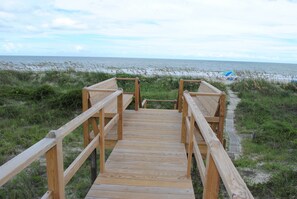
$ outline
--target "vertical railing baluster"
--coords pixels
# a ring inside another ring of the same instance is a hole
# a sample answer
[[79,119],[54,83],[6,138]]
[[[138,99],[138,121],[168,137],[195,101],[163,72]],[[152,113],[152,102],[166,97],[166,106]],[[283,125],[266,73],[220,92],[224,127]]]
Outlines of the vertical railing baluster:
[[[97,170],[98,172],[97,165],[97,152],[96,147],[93,152],[92,152],[90,156],[91,162],[91,179],[92,183],[96,180],[97,176]],[[92,129],[93,127],[94,137],[96,137],[99,133],[99,129],[97,123],[96,118],[91,118],[90,121],[91,119]]]
[[188,114],[188,103],[185,98],[181,98],[183,99],[183,105],[182,120],[181,136],[181,143],[186,143],[186,131],[187,133],[186,121]]
[[221,143],[223,144],[223,135],[224,127],[225,115],[226,101],[226,97],[225,93],[222,93],[221,97],[220,95],[219,104],[219,119],[218,132],[217,136]]
[[122,140],[123,138],[123,93],[121,93],[117,98],[117,112],[119,116],[117,127],[118,140]]
[[179,112],[182,112],[182,100],[183,94],[184,84],[184,80],[182,79],[180,79],[179,86],[178,101],[178,108]]
[[48,190],[53,192],[52,193],[53,199],[64,199],[65,197],[64,175],[63,155],[62,146],[62,145],[62,139],[61,139],[57,141],[56,145],[46,152],[45,157],[46,157],[46,161],[47,167],[46,165],[47,172],[48,186]]
[[104,129],[105,123],[104,116],[105,118],[104,109],[103,107],[99,112],[99,118],[100,122],[99,127],[100,134],[99,138],[100,154],[100,172],[103,173],[105,169],[105,137],[104,133],[105,135]]
[[210,149],[208,149],[206,164],[206,174],[204,187],[203,192],[203,199],[216,199],[218,198],[219,190],[219,174],[214,161],[211,154]]
[[190,124],[189,142],[188,145],[188,158],[187,173],[187,177],[190,178],[191,174],[192,159],[193,147],[193,139],[194,131],[195,125],[194,127],[195,121],[193,114],[194,113],[191,113]]
[[[82,110],[84,113],[87,109],[88,111],[89,105],[89,93],[87,89],[85,87],[82,91]],[[84,142],[84,146],[87,146],[88,145],[90,141],[89,134],[89,124],[88,120],[83,123],[83,130]]]
[[135,95],[134,93],[135,97],[135,111],[138,111],[139,101],[139,78],[135,78]]

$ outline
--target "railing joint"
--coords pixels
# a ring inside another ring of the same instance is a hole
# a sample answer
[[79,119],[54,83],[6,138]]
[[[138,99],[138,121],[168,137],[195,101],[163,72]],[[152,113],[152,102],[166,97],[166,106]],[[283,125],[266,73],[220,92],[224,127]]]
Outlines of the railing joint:
[[50,130],[48,134],[47,133],[46,138],[57,138],[56,132],[58,131],[54,130]]

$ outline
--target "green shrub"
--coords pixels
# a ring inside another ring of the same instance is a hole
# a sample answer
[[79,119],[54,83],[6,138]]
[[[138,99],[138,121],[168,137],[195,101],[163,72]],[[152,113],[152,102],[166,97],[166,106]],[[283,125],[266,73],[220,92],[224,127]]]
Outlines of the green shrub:
[[56,108],[67,110],[74,110],[81,109],[82,105],[82,93],[81,89],[72,89],[74,90],[69,90],[63,93],[58,94],[57,98],[56,99],[52,99],[50,103],[51,105],[51,107]]
[[252,186],[250,186],[250,188],[253,193],[257,193],[257,197],[265,199],[276,198],[285,198],[292,199],[296,198],[297,194],[296,183],[297,175],[297,171],[291,170],[287,169],[289,170],[283,170],[274,174],[273,175],[268,182],[264,183],[260,183]]
[[55,89],[52,86],[48,85],[43,85],[37,88],[31,93],[31,97],[32,99],[37,101],[45,99],[50,97],[51,96],[55,97],[56,91],[55,93]]

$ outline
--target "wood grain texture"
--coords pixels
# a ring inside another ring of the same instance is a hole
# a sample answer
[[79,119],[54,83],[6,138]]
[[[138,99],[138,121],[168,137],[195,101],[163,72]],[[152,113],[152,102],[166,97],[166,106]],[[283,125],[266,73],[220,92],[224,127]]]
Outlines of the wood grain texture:
[[52,199],[53,198],[52,191],[48,191],[40,198],[43,199]]
[[105,136],[104,129],[105,125],[104,118],[105,120],[104,113],[104,109],[101,109],[99,112],[99,118],[100,122],[99,127],[99,131],[100,135],[99,140],[100,156],[100,172],[103,173],[105,169]]
[[[180,143],[181,115],[177,110],[161,110],[139,109],[139,111],[124,111],[123,116],[123,140],[118,141],[114,149],[106,162],[104,173],[100,173],[98,177],[85,198],[180,198],[194,198],[194,194],[191,179],[186,177],[187,167],[187,158],[184,144]],[[114,133],[113,138],[117,139],[117,128],[110,130]],[[106,139],[111,138],[108,133]]]
[[183,101],[182,119],[181,132],[181,143],[186,143],[186,134],[187,130],[186,125],[186,119],[188,115],[188,103],[185,101]]
[[[89,93],[85,87],[82,91],[82,112],[86,112],[84,111],[88,110],[89,106]],[[89,124],[88,120],[83,123],[83,130],[84,142],[84,146],[87,146],[90,141],[89,132]]]
[[139,107],[139,101],[140,103],[139,99],[140,101],[139,90],[140,92],[139,84],[139,80],[137,77],[135,80],[135,92],[134,96],[135,100],[135,111],[138,111]]
[[117,101],[117,113],[119,117],[117,124],[117,130],[118,140],[122,140],[123,138],[123,94],[122,94],[118,96]]
[[[184,92],[184,97],[187,101],[189,106],[192,111],[193,115],[201,133],[208,147],[208,164],[206,170],[206,179],[205,186],[209,187],[207,180],[211,181],[208,176],[212,176],[214,174],[218,171],[228,193],[231,198],[253,198],[253,197],[247,186],[239,174],[232,162],[227,153],[211,128],[204,117],[201,111],[188,92]],[[206,192],[210,189],[205,189]],[[209,170],[213,172],[208,173]],[[216,186],[214,183],[212,186]],[[214,192],[213,188],[211,192]],[[203,194],[209,194],[205,193]]]
[[179,84],[178,99],[178,108],[179,112],[182,112],[182,102],[183,104],[182,99],[184,87],[184,80],[182,79],[180,79]]
[[58,140],[60,141],[57,141],[56,145],[46,152],[46,159],[47,167],[46,165],[47,172],[48,186],[48,190],[52,192],[53,199],[64,199],[65,197],[64,175],[64,173],[63,154],[62,147],[62,140]]
[[64,181],[65,187],[71,179],[82,165],[90,155],[93,151],[99,144],[99,134],[97,134],[97,135],[90,143],[76,158],[69,166],[64,172]]
[[117,98],[118,95],[122,94],[122,90],[118,90],[94,105],[90,108],[81,114],[64,125],[52,133],[56,138],[61,138],[61,139],[65,137],[79,126],[90,118],[101,109],[104,107],[105,107],[110,104],[110,102]]
[[219,190],[219,174],[217,170],[217,168],[213,159],[210,153],[208,153],[207,157],[206,170],[206,174],[204,186],[203,195],[203,199],[216,199],[218,198]]
[[219,113],[219,117],[220,119],[218,127],[218,131],[217,136],[219,140],[220,140],[222,144],[223,143],[223,139],[224,127],[225,120],[226,104],[226,97],[225,93],[223,93],[220,98],[219,105],[220,103],[219,110],[220,108]]
[[191,115],[190,124],[189,135],[188,154],[187,171],[187,177],[190,178],[191,174],[192,162],[193,146],[193,141],[194,131],[195,125],[194,127],[195,121],[193,115],[193,114]]
[[20,154],[4,164],[0,167],[0,186],[1,186],[14,176],[16,175],[36,160],[47,151],[55,145],[55,139],[48,138],[44,138],[29,148],[24,151]]

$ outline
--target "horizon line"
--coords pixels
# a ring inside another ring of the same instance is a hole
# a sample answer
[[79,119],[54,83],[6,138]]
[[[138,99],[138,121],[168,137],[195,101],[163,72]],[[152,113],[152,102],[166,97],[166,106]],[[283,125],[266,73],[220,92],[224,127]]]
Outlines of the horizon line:
[[161,57],[131,57],[105,56],[96,56],[76,55],[4,55],[0,54],[0,57],[45,57],[65,57],[84,58],[103,58],[130,59],[142,59],[169,60],[176,60],[195,61],[208,61],[227,62],[237,62],[256,63],[261,63],[280,64],[290,64],[295,65],[297,64],[297,60],[295,63],[291,62],[275,62],[265,61],[245,60],[239,60],[233,59],[235,60],[221,59],[222,60],[218,59],[214,58],[215,59],[199,58],[173,58],[165,57],[167,58]]

